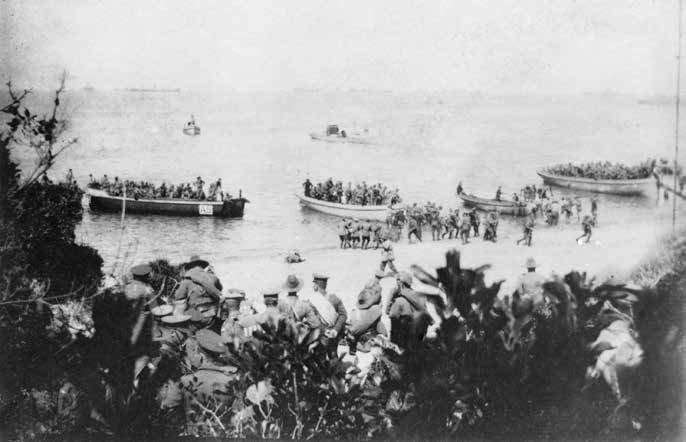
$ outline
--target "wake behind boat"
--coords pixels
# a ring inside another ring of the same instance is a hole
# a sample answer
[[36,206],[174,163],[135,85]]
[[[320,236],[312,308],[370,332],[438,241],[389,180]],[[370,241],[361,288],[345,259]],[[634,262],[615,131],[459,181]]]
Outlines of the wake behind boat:
[[317,211],[331,215],[342,217],[346,217],[369,220],[385,221],[391,212],[391,207],[383,205],[375,205],[371,206],[367,205],[344,204],[326,201],[313,198],[307,197],[302,194],[295,194],[302,205],[311,209]]
[[461,193],[457,195],[462,199],[465,206],[475,208],[484,211],[495,211],[501,214],[517,216],[525,216],[529,214],[530,210],[525,203],[506,200],[487,199],[478,197],[470,194]]
[[318,133],[309,133],[312,140],[334,143],[367,144],[376,144],[375,140],[370,135],[366,129],[363,133],[356,133],[350,134],[344,130],[339,130],[338,125],[329,125],[324,132]]
[[245,203],[249,201],[241,196],[221,201],[172,199],[138,199],[120,196],[114,196],[102,190],[88,187],[87,192],[89,207],[92,211],[113,212],[121,212],[124,204],[126,213],[184,216],[212,216],[230,218],[239,218],[243,216]]

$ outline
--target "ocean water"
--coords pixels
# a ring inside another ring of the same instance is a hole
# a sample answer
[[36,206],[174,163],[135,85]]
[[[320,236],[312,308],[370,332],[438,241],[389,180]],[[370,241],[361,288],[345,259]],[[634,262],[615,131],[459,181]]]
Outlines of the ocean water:
[[[51,175],[59,179],[69,167],[84,186],[89,174],[168,183],[192,182],[199,174],[207,183],[221,176],[225,189],[250,199],[243,219],[193,218],[128,215],[122,233],[119,215],[86,212],[77,232],[78,239],[97,248],[109,266],[114,262],[121,239],[121,252],[141,261],[163,256],[177,262],[197,253],[213,261],[229,261],[249,257],[279,257],[292,248],[304,252],[337,247],[336,218],[301,208],[295,196],[307,176],[314,182],[327,179],[384,184],[391,188],[398,187],[405,202],[434,201],[448,208],[459,206],[454,187],[460,180],[467,192],[491,198],[500,184],[506,196],[530,183],[541,184],[535,171],[545,165],[562,162],[611,161],[634,163],[650,157],[671,157],[674,144],[674,110],[672,106],[639,104],[635,98],[609,95],[500,97],[452,93],[333,92],[297,91],[286,93],[154,93],[115,91],[75,91],[67,94],[63,100],[71,121],[69,135],[77,136],[80,142],[61,157]],[[617,197],[600,195],[600,219],[606,228],[615,223],[656,223],[671,219],[671,204],[654,197]],[[308,133],[322,130],[330,122],[351,130],[367,128],[378,136],[379,145],[329,144],[310,140]],[[192,112],[203,133],[197,137],[184,136],[181,129]],[[521,230],[518,220],[505,219],[500,227],[508,233]],[[28,152],[17,153],[24,167],[31,165]],[[585,210],[589,210],[588,194],[577,192],[582,198]],[[48,96],[37,96],[36,105],[44,105]]]

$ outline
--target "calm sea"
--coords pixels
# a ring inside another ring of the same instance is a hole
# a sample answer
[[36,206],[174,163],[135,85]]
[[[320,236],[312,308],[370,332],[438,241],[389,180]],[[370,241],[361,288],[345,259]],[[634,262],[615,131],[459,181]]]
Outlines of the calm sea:
[[[529,183],[541,183],[534,171],[550,163],[606,160],[634,163],[648,158],[673,155],[674,111],[672,106],[638,104],[634,98],[596,95],[560,97],[498,97],[451,93],[444,94],[363,92],[331,93],[304,91],[288,93],[167,93],[79,91],[67,94],[64,101],[71,118],[70,134],[79,137],[79,143],[61,158],[52,175],[60,178],[69,167],[84,186],[89,174],[175,184],[194,180],[199,174],[207,183],[221,177],[225,188],[237,195],[239,188],[250,201],[243,219],[191,218],[127,215],[122,247],[141,260],[165,256],[176,262],[196,253],[214,260],[233,260],[248,256],[276,256],[295,248],[306,254],[308,250],[337,248],[336,218],[301,209],[295,196],[304,179],[380,182],[399,189],[406,202],[434,201],[446,207],[456,207],[455,186],[460,179],[466,191],[492,198],[499,184],[508,195]],[[656,202],[655,197],[621,198],[600,195],[600,216],[604,226],[626,222],[656,222],[669,218],[671,205]],[[114,259],[120,239],[120,217],[116,214],[99,214],[86,211],[76,236],[97,248],[110,265]],[[329,144],[309,140],[308,132],[321,131],[327,123],[337,123],[344,129],[368,129],[379,136],[379,146]],[[192,112],[203,135],[189,138],[180,131]],[[511,232],[521,228],[515,221],[504,221],[502,228]]]

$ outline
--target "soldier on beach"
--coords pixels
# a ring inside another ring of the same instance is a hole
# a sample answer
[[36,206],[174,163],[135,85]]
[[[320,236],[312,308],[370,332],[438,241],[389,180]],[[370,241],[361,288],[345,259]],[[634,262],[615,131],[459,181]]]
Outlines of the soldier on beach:
[[582,211],[582,206],[580,198],[578,196],[574,196],[574,206],[577,218],[577,222],[581,220],[580,215]]
[[462,240],[462,244],[466,244],[469,243],[469,234],[471,227],[471,221],[469,212],[465,211],[462,215],[459,225],[459,236]]
[[347,248],[351,246],[350,242],[348,238],[348,231],[346,225],[346,221],[344,220],[340,222],[339,223],[337,228],[340,241],[340,245],[339,248],[343,249]]
[[580,243],[583,238],[586,238],[586,244],[590,241],[592,233],[592,226],[594,225],[594,221],[593,217],[589,215],[585,215],[583,218],[582,223],[583,234],[580,237],[576,238],[576,242]]
[[531,213],[526,219],[523,226],[523,238],[517,240],[516,244],[519,245],[523,241],[527,246],[531,246],[533,230],[535,225],[534,217]]
[[411,214],[408,220],[408,242],[412,243],[412,234],[416,237],[419,242],[422,242],[419,224],[415,216]]
[[598,201],[596,197],[595,196],[591,198],[591,213],[593,220],[593,224],[596,225],[597,221]]
[[391,269],[392,274],[398,273],[394,263],[394,259],[393,247],[391,242],[387,237],[382,246],[382,258],[380,266],[380,270],[384,273],[387,266]]
[[473,210],[469,212],[470,223],[473,230],[473,235],[476,239],[480,234],[479,232],[480,220],[479,214],[474,210]]

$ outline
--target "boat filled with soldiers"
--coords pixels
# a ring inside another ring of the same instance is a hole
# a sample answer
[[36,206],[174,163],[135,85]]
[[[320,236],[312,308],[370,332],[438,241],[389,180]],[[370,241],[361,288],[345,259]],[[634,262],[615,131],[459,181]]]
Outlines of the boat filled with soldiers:
[[147,182],[136,182],[128,180],[120,180],[117,176],[111,183],[106,175],[100,181],[94,181],[92,176],[86,192],[89,208],[94,211],[111,212],[119,212],[123,210],[128,213],[182,216],[212,216],[228,218],[239,218],[243,216],[245,204],[249,202],[242,194],[240,190],[237,198],[222,191],[221,179],[211,183],[206,194],[204,190],[204,181],[198,176],[194,184],[186,183],[168,186],[163,182],[159,187]]
[[546,185],[562,187],[599,193],[605,193],[623,195],[643,195],[648,194],[655,189],[655,168],[656,162],[652,159],[635,166],[627,166],[620,164],[605,163],[565,164],[551,166],[537,172]]

